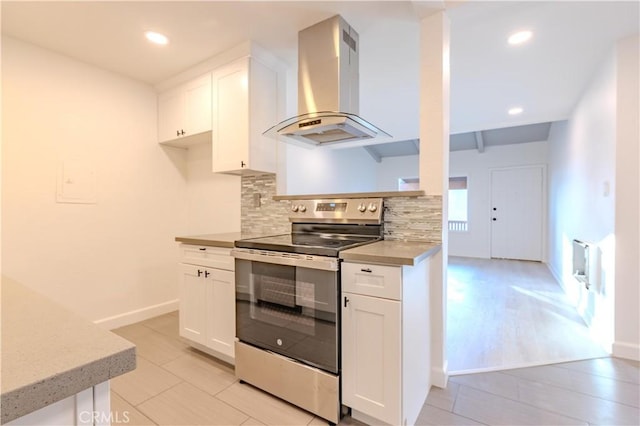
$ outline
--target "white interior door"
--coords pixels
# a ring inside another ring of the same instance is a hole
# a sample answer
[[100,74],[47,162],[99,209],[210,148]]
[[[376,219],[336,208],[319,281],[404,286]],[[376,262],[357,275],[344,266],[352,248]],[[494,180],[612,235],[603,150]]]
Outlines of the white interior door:
[[491,175],[491,257],[524,260],[542,261],[543,221],[543,178],[544,168],[540,166],[527,167],[510,169],[492,170]]

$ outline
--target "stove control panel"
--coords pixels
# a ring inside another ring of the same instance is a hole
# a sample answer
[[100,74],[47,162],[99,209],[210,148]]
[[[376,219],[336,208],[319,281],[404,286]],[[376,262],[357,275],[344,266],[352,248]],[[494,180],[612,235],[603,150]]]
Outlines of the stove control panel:
[[308,200],[292,200],[290,210],[290,222],[296,222],[356,223],[371,223],[378,224],[382,223],[383,202],[382,198],[355,198],[353,199],[330,199]]

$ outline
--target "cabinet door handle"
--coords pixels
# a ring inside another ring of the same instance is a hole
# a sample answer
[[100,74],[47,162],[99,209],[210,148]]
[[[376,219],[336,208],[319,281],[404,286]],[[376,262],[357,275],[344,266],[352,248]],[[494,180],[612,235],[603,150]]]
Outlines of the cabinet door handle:
[[347,298],[345,295],[344,300],[344,307],[346,308],[349,302],[348,296]]
[[180,136],[180,130],[177,130],[176,133],[177,136]]
[[241,168],[244,168],[246,165],[244,161],[241,161]]
[[361,269],[362,272],[371,273],[372,271],[371,269],[367,268],[366,269],[364,268]]
[[205,278],[209,276],[211,274],[206,270],[204,271],[205,275]]
[[181,133],[179,134],[184,135],[185,133],[185,132],[182,128],[181,131]]
[[202,271],[198,269],[197,272],[198,277],[200,277],[203,271]]
[[205,251],[207,249],[203,247],[198,249],[201,251]]

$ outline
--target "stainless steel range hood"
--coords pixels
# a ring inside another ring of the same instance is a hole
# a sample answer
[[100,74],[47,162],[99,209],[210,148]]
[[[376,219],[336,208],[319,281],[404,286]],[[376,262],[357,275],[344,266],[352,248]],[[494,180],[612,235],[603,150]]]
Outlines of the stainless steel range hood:
[[359,40],[358,35],[341,16],[337,15],[298,32],[298,116],[286,120],[267,130],[264,134],[273,137],[281,136],[315,145],[365,140],[390,135],[358,116],[359,104]]

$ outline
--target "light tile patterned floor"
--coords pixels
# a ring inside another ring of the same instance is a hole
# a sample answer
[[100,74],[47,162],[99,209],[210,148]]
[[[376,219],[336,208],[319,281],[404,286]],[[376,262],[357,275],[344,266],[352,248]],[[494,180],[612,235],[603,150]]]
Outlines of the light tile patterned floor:
[[[112,424],[141,425],[318,425],[327,423],[307,412],[236,380],[232,367],[189,347],[178,335],[178,315],[174,312],[113,331],[138,345],[138,368],[132,372],[112,380],[112,407],[114,417],[123,421]],[[640,363],[612,358],[598,359],[539,367],[451,377],[448,389],[433,388],[417,422],[421,425],[552,425],[569,424],[640,425]],[[340,425],[362,425],[347,416]]]

